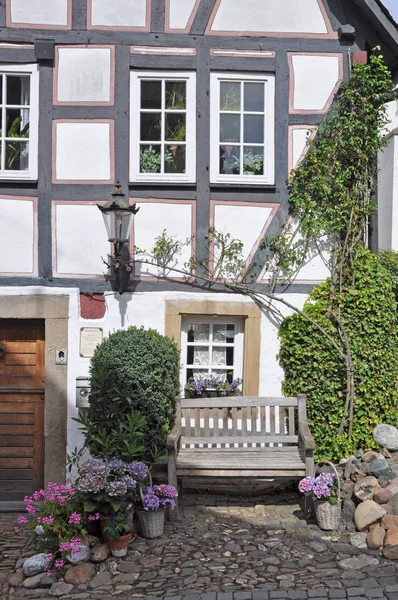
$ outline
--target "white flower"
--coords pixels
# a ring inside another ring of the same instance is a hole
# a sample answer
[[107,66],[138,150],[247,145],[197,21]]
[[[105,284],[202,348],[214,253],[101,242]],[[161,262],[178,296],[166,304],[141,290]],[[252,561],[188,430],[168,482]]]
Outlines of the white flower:
[[38,526],[36,526],[35,531],[36,534],[39,535],[43,535],[44,533],[44,528],[40,525]]

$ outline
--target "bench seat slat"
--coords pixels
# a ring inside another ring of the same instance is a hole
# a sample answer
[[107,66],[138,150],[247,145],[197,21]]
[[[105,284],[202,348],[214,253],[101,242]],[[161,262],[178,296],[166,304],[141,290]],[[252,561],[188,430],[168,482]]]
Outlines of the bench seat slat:
[[193,469],[212,470],[216,469],[231,470],[250,470],[255,469],[265,471],[278,469],[283,471],[287,469],[305,469],[305,457],[299,454],[299,452],[288,454],[265,452],[261,451],[257,452],[246,453],[244,449],[236,449],[232,451],[227,450],[219,450],[216,452],[212,452],[208,449],[204,449],[186,450],[182,449],[179,454],[177,460],[177,474],[182,469]]
[[204,477],[212,476],[221,477],[232,477],[237,478],[252,477],[256,477],[260,479],[271,479],[283,477],[289,478],[292,477],[302,477],[306,474],[305,467],[301,469],[291,469],[285,470],[281,469],[275,470],[260,470],[256,469],[252,470],[242,469],[227,470],[223,469],[215,468],[214,471],[202,469],[183,469],[177,470],[177,476]]
[[246,443],[250,444],[271,443],[287,443],[298,444],[298,436],[294,436],[274,434],[274,435],[267,434],[261,437],[248,435],[236,436],[231,436],[227,435],[222,437],[182,437],[181,440],[182,445],[187,444],[223,444],[227,443],[231,444],[241,444]]

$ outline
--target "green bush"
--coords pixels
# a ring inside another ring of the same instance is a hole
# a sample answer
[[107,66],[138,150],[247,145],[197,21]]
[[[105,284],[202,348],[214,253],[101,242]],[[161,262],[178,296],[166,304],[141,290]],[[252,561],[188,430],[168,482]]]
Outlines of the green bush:
[[395,284],[398,284],[398,252],[391,250],[379,250],[379,260],[382,265],[390,274]]
[[179,382],[180,358],[179,351],[174,341],[150,329],[132,327],[127,330],[120,330],[109,335],[96,349],[90,365],[91,384],[90,405],[86,415],[93,435],[112,437],[113,433],[132,411],[141,414],[145,419],[143,430],[143,437],[139,440],[145,447],[144,457],[150,460],[155,452],[163,450],[166,437],[172,425],[175,407],[175,398],[179,393]]
[[[348,439],[346,429],[338,437],[338,429],[344,411],[346,378],[345,365],[334,348],[318,329],[297,313],[283,320],[279,333],[281,343],[279,358],[285,374],[282,391],[288,396],[306,393],[308,397],[308,420],[316,442],[316,459],[336,459],[360,447],[368,449],[375,447],[372,435],[373,427],[382,422],[397,425],[398,379],[398,337],[397,306],[391,278],[376,256],[362,249],[355,262],[355,283],[344,281],[341,295],[337,299],[351,345],[353,357],[355,384],[355,399],[352,440]],[[304,312],[323,327],[334,339],[338,339],[337,332],[327,313],[331,281],[327,280],[314,288],[304,307]]]

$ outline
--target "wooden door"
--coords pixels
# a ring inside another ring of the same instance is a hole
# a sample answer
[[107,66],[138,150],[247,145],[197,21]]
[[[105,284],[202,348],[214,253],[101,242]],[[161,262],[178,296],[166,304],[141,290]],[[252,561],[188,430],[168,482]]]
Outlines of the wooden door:
[[43,486],[44,462],[44,320],[34,320],[2,319],[0,323],[0,501],[16,501],[23,500],[24,496]]

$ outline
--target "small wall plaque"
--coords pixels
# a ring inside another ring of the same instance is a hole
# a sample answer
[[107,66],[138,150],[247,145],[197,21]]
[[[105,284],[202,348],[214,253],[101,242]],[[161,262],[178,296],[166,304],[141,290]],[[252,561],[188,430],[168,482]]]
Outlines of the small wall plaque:
[[80,357],[90,358],[93,356],[96,346],[102,342],[103,338],[103,330],[100,328],[94,328],[86,327],[80,329]]

